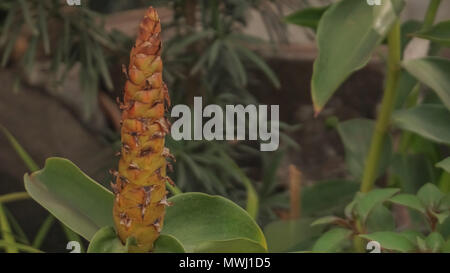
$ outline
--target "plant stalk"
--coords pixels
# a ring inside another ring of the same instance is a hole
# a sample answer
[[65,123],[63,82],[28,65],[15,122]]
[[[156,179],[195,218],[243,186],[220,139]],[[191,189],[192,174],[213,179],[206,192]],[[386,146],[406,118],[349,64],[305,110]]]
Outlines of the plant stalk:
[[434,22],[441,0],[431,0],[430,4],[429,4],[421,30],[425,30],[432,26]]
[[367,192],[372,189],[376,178],[378,166],[383,144],[385,140],[389,126],[392,112],[394,107],[397,87],[400,73],[401,49],[401,37],[400,22],[398,18],[395,22],[388,35],[388,45],[389,49],[388,64],[388,71],[386,85],[383,96],[380,112],[377,119],[374,132],[372,138],[369,153],[366,162],[361,185],[361,192]]

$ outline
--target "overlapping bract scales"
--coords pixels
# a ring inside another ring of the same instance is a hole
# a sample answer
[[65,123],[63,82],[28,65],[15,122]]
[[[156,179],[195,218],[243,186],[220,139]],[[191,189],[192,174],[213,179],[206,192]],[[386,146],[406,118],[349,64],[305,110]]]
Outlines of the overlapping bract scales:
[[130,236],[136,239],[137,247],[133,247],[131,251],[147,252],[152,250],[154,242],[158,237],[163,225],[165,210],[167,204],[165,183],[167,179],[166,174],[166,159],[170,154],[164,146],[164,139],[169,129],[169,124],[164,115],[166,110],[170,105],[168,90],[162,79],[161,41],[160,37],[161,27],[159,18],[156,10],[150,7],[140,25],[135,45],[131,51],[124,96],[121,106],[122,112],[122,122],[121,135],[122,145],[118,171],[112,171],[116,178],[116,183],[112,185],[116,197],[113,210],[115,225],[119,236],[124,243]]

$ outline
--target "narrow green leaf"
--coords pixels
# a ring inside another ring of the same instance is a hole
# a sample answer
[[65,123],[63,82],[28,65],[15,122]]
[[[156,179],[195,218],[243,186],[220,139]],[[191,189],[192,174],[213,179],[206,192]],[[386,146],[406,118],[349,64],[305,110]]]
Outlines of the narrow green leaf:
[[393,121],[395,125],[405,130],[413,132],[425,138],[439,143],[450,144],[450,111],[445,108],[444,106],[431,104],[424,104],[408,109],[395,111],[393,115]]
[[33,241],[32,246],[33,247],[39,249],[42,244],[47,236],[47,235],[55,220],[54,216],[50,214],[47,217],[41,225]]
[[218,39],[212,44],[208,60],[208,64],[209,68],[213,67],[213,66],[217,59],[219,55],[222,44],[221,40],[219,39]]
[[278,78],[272,69],[268,66],[266,62],[257,55],[250,50],[243,46],[238,44],[236,48],[243,56],[247,58],[257,66],[268,78],[271,81],[275,88],[279,89],[281,86],[280,82],[279,82]]
[[431,41],[442,45],[448,47],[450,47],[450,20],[448,21],[444,21],[437,24],[423,31],[418,32],[414,34],[416,36],[424,39],[431,40]]
[[11,243],[5,240],[0,240],[0,247],[4,247],[8,248],[8,247],[12,248],[16,248],[21,251],[31,253],[42,253],[44,252],[40,250],[23,244],[15,243]]
[[23,0],[18,0],[19,4],[20,3],[25,21],[34,36],[38,35],[39,33],[35,26],[36,25],[32,17],[31,16],[31,12],[28,5],[27,1]]
[[324,216],[326,217],[322,217],[316,220],[312,223],[311,222],[311,226],[319,225],[323,225],[334,224],[344,220],[344,219],[341,218],[336,216]]
[[409,73],[428,86],[437,94],[447,108],[450,109],[450,77],[448,76],[450,72],[450,60],[438,57],[425,57],[425,58],[409,60],[403,63],[403,66]]
[[18,253],[18,248],[15,246],[16,242],[13,234],[8,220],[4,211],[3,206],[4,205],[0,204],[0,223],[1,233],[4,240],[8,245],[5,246],[5,251],[8,253]]
[[321,19],[324,13],[329,7],[329,5],[325,6],[319,7],[309,7],[295,12],[285,17],[284,20],[285,22],[298,25],[301,26],[308,27],[316,31],[316,30]]
[[44,48],[44,52],[47,54],[50,54],[50,42],[48,32],[47,20],[46,17],[47,15],[42,4],[39,4],[38,12],[39,16],[39,24],[40,32],[42,36]]
[[228,50],[227,50],[229,58],[229,61],[233,64],[233,68],[236,70],[237,74],[239,77],[240,84],[244,85],[244,87],[247,83],[247,74],[243,65],[237,54],[233,45],[232,45],[227,41],[224,42],[224,43]]
[[371,241],[375,241],[379,242],[382,248],[394,251],[403,252],[410,252],[415,250],[415,245],[411,242],[406,237],[399,233],[393,232],[375,232],[375,233],[364,235],[358,235],[363,238]]

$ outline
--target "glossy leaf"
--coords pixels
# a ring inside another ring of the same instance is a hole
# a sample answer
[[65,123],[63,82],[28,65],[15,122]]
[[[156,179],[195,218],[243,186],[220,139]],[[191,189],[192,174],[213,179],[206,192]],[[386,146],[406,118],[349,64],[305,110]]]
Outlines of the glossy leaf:
[[340,228],[333,228],[321,236],[314,245],[312,249],[313,252],[333,252],[337,251],[341,247],[344,242],[350,240],[350,237],[352,233],[352,231],[348,229]]
[[393,121],[395,125],[405,130],[413,132],[425,138],[439,143],[450,144],[450,112],[444,106],[432,104],[423,104],[409,109],[396,111],[393,115]]
[[328,6],[324,6],[320,7],[309,7],[295,12],[285,17],[284,20],[285,22],[311,28],[315,31],[317,29],[319,22],[322,17],[323,13],[330,7]]
[[25,183],[25,187],[30,196],[45,208],[50,211],[53,215],[70,228],[88,240],[90,240],[99,229],[105,226],[113,226],[112,211],[113,194],[83,173],[78,167],[68,160],[60,158],[50,158],[46,160],[45,168],[30,175],[26,174],[24,178]]
[[153,253],[185,253],[185,250],[180,241],[178,240],[174,237],[170,235],[166,234],[161,234],[155,242]]
[[447,157],[447,158],[441,161],[436,164],[436,167],[444,169],[446,172],[450,173],[450,157]]
[[127,246],[123,245],[121,241],[118,237],[113,227],[108,226],[100,229],[92,238],[87,251],[89,253],[127,253],[128,251]]
[[379,242],[382,248],[394,251],[403,252],[410,252],[415,249],[415,245],[403,235],[399,233],[393,232],[376,232],[371,234],[363,235],[359,236],[363,238],[371,241],[375,241]]
[[225,240],[213,241],[209,241],[203,242],[196,246],[193,252],[200,253],[262,253],[267,252],[267,249],[263,247],[260,243],[244,238],[240,238],[236,239]]
[[425,207],[420,199],[414,195],[410,194],[399,194],[389,199],[390,202],[410,208],[418,211],[425,214],[426,212],[426,207]]
[[355,71],[365,66],[369,60],[373,51],[383,40],[386,36],[391,26],[397,18],[403,6],[403,1],[391,0],[383,0],[381,6],[369,6],[365,1],[357,0],[346,0],[332,4],[323,15],[317,30],[317,37],[319,52],[318,56],[314,63],[314,67],[311,85],[313,103],[316,113],[320,112],[326,103],[341,84]]
[[415,33],[414,35],[421,38],[430,40],[433,42],[443,45],[443,46],[450,47],[450,21],[445,21],[437,24],[423,31]]
[[425,58],[409,60],[403,63],[403,66],[409,73],[428,86],[436,93],[449,110],[450,108],[450,60],[442,58],[436,57],[427,57]]
[[388,199],[398,192],[399,192],[399,189],[391,188],[386,188],[384,189],[375,189],[357,198],[356,204],[355,208],[359,216],[364,223],[370,213],[375,207]]
[[[347,166],[352,175],[357,179],[361,179],[364,171],[365,162],[369,152],[371,140],[375,126],[375,122],[371,120],[358,118],[339,123],[337,127],[338,132],[345,149],[345,157]],[[377,174],[380,175],[385,171],[390,162],[392,154],[392,149],[391,138],[387,137],[385,142],[382,148],[382,152]]]
[[215,251],[205,246],[216,246],[225,241],[226,248],[230,250],[234,242],[235,244],[234,251],[242,251],[243,241],[236,239],[245,239],[253,245],[255,243],[261,245],[261,249],[267,249],[267,245],[263,233],[254,220],[248,215],[246,211],[229,200],[219,196],[212,196],[201,193],[183,193],[175,196],[169,199],[174,204],[167,209],[164,227],[161,234],[168,234],[173,236],[181,242],[187,252],[191,252],[201,249],[202,252]]

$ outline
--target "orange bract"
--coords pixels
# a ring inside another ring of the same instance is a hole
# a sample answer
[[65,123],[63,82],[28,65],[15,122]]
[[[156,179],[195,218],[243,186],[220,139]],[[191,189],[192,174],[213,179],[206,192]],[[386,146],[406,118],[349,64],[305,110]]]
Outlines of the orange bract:
[[164,115],[165,111],[170,103],[167,87],[162,80],[161,42],[160,38],[161,24],[156,10],[150,7],[140,25],[138,37],[130,55],[130,62],[127,73],[128,77],[125,87],[124,99],[121,105],[122,113],[122,122],[121,135],[122,145],[118,171],[113,173],[116,177],[116,183],[112,185],[115,195],[115,199],[113,211],[116,229],[120,238],[124,242],[130,237],[135,237],[137,244],[129,250],[137,253],[152,251],[154,242],[158,237],[162,228],[167,201],[165,184],[167,180],[166,173],[166,157],[170,155],[164,145],[164,138],[168,131],[169,124]]

